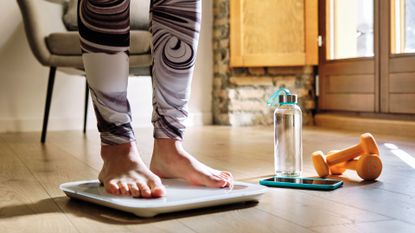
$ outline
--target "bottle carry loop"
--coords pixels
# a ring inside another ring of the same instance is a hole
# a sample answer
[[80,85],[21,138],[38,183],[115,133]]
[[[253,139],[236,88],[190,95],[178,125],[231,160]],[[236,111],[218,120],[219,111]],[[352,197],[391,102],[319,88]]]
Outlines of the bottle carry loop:
[[280,88],[267,100],[267,104],[272,107],[273,106],[275,106],[278,102],[278,105],[293,104],[297,104],[297,95],[291,94],[291,93],[288,89],[284,88]]
[[[271,106],[271,107],[276,105],[277,103],[280,104],[281,104],[279,101],[279,97],[281,92],[282,92],[286,95],[290,95],[291,94],[289,90],[285,88],[281,88],[276,91],[271,96],[267,101],[267,105]],[[283,104],[285,103],[281,103]]]

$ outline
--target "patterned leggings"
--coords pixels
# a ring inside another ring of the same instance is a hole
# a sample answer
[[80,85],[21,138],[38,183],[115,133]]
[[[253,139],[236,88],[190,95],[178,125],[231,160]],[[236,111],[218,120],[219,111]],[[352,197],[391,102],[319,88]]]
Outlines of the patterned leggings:
[[[131,124],[131,113],[129,103],[127,99],[127,89],[129,69],[130,21],[130,0],[78,0],[78,21],[83,62],[98,123],[102,144],[120,144],[135,141],[135,136]],[[153,58],[153,63],[151,67],[153,91],[153,109],[152,120],[155,138],[167,138],[182,140],[185,128],[184,121],[188,115],[187,107],[190,94],[191,79],[194,67],[200,29],[201,11],[201,0],[152,0],[150,8],[150,30],[152,37],[151,47]]]

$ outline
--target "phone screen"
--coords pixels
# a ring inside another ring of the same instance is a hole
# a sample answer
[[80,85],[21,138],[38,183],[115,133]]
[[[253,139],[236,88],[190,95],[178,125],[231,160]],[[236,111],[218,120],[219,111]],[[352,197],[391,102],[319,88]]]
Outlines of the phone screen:
[[335,180],[331,180],[313,179],[308,179],[296,178],[278,177],[271,177],[273,178],[266,179],[266,181],[281,182],[291,183],[304,184],[314,184],[327,185],[331,185],[335,184],[340,181]]

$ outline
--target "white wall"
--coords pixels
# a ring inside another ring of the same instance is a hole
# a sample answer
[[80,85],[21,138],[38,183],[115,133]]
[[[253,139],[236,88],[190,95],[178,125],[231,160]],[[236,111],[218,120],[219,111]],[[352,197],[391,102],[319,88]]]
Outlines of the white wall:
[[[0,1],[0,29],[0,132],[40,131],[42,122],[48,74],[49,69],[40,65],[30,51],[24,32],[22,20],[16,1]],[[212,0],[203,0],[203,15],[202,30],[192,88],[192,97],[190,103],[190,115],[188,125],[211,124],[212,53],[211,37],[212,29]],[[58,71],[56,79],[50,116],[49,130],[77,130],[82,128],[84,89],[84,78],[80,76],[68,75]],[[150,120],[152,108],[151,103],[151,85],[149,77],[134,77],[129,79],[129,97],[131,106],[133,110],[133,126],[151,126]],[[95,129],[96,120],[90,103],[88,128]]]

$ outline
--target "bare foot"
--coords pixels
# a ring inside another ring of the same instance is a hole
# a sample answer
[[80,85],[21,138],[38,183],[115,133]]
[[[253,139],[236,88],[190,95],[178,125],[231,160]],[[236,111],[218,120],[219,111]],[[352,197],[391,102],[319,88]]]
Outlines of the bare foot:
[[233,178],[230,172],[225,171],[221,171],[211,168],[200,162],[184,150],[180,141],[169,139],[155,139],[153,153],[150,168],[154,173],[163,178],[182,178],[195,185],[202,185],[204,186],[221,188],[223,187],[232,186],[233,182]]
[[135,197],[141,197],[145,198],[156,197],[161,197],[166,193],[165,188],[162,184],[160,178],[157,176],[146,167],[137,150],[135,142],[128,143],[117,145],[106,145],[101,147],[101,154],[104,164],[99,176],[99,180],[104,186],[107,192],[117,195],[127,195]]

